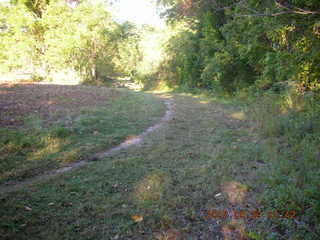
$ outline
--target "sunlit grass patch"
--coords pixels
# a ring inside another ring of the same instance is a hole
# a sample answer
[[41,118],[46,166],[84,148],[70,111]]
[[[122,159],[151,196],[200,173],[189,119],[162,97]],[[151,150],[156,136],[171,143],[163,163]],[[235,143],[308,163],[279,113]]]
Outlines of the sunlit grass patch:
[[48,156],[59,152],[61,148],[62,145],[67,144],[67,142],[59,138],[54,137],[50,136],[46,136],[41,138],[39,143],[40,143],[41,148],[38,150],[36,150],[30,154],[27,160],[28,161],[38,161],[48,157]]
[[238,120],[245,120],[246,118],[246,116],[244,112],[234,112],[236,113],[233,113],[229,116],[231,117]]
[[140,181],[135,188],[134,194],[134,198],[137,200],[138,204],[142,205],[150,201],[158,201],[161,199],[166,186],[167,185],[169,184],[170,180],[170,176],[160,171],[155,171],[151,172]]
[[245,200],[246,194],[248,190],[248,187],[245,185],[235,181],[231,181],[231,182],[224,183],[222,189],[223,187],[223,191],[226,195],[229,202],[233,204],[242,204]]

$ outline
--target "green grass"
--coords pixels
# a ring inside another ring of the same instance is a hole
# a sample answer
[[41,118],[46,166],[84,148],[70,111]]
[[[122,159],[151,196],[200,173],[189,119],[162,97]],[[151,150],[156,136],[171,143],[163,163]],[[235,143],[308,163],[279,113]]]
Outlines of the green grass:
[[[118,154],[41,183],[35,184],[24,190],[4,195],[0,198],[2,208],[0,210],[0,235],[5,239],[168,239],[213,239],[226,237],[229,231],[246,236],[250,239],[317,239],[319,223],[319,164],[315,157],[318,152],[318,130],[306,135],[296,134],[300,131],[299,124],[313,119],[317,114],[309,109],[299,114],[295,109],[270,117],[270,109],[264,105],[274,103],[275,98],[264,99],[265,104],[250,104],[246,111],[243,104],[228,101],[222,102],[209,97],[186,94],[174,94],[175,108],[174,119],[147,137],[140,147],[133,147]],[[235,220],[218,218],[208,219],[206,213],[210,209],[228,210],[244,210],[247,215],[256,210],[261,211],[261,217]],[[283,213],[287,211],[296,211],[297,215],[294,219],[282,218],[271,219],[268,214],[276,211]],[[288,123],[283,124],[286,128],[281,134],[273,129],[280,127],[269,120],[279,118]],[[284,107],[282,99],[277,99],[277,106]],[[138,217],[144,218],[140,222],[134,221]],[[57,134],[64,136],[64,132],[59,130]],[[275,108],[274,113],[280,110]],[[290,121],[293,115],[295,120]]]
[[[254,104],[250,104],[248,110],[248,114],[252,120],[256,130],[264,141],[261,150],[261,159],[266,163],[266,167],[265,171],[261,171],[261,181],[265,185],[263,193],[259,197],[262,206],[266,209],[277,209],[280,213],[289,209],[295,212],[297,216],[296,221],[288,221],[276,219],[267,222],[263,222],[260,227],[264,233],[267,239],[277,239],[281,238],[290,239],[318,239],[320,236],[320,197],[319,193],[320,167],[320,151],[319,147],[320,141],[320,108],[319,101],[316,96],[310,95],[300,96],[294,93],[284,94],[282,95],[269,93],[256,100]],[[270,229],[275,229],[275,231],[267,231],[266,226]]]
[[41,118],[31,115],[25,118],[25,124],[23,128],[14,129],[0,128],[0,184],[9,180],[19,180],[42,173],[44,171],[60,167],[72,162],[87,158],[92,154],[112,147],[124,141],[126,137],[138,134],[161,118],[164,113],[165,107],[161,100],[147,94],[139,94],[126,91],[122,91],[122,94],[111,102],[107,100],[104,106],[89,108],[83,108],[80,113],[68,116],[64,116],[63,121],[58,121],[46,128]]
[[[194,239],[201,234],[207,239],[220,233],[218,229],[214,229],[205,218],[204,210],[214,208],[226,209],[231,207],[226,186],[235,183],[247,197],[238,203],[245,208],[255,209],[254,200],[250,195],[253,188],[251,184],[255,176],[259,153],[251,154],[251,148],[255,145],[253,136],[249,133],[245,122],[231,118],[230,115],[240,110],[230,106],[216,103],[209,99],[178,95],[174,97],[176,106],[174,119],[170,123],[149,136],[141,147],[129,149],[119,154],[66,174],[60,177],[33,186],[27,190],[9,194],[2,198],[1,221],[2,235],[6,239],[23,239],[28,236],[33,238],[62,239],[164,239],[177,231],[182,239]],[[136,215],[142,216],[144,221],[136,222],[131,218]],[[215,194],[223,192],[223,198],[216,198]],[[228,225],[228,219],[223,222]]]

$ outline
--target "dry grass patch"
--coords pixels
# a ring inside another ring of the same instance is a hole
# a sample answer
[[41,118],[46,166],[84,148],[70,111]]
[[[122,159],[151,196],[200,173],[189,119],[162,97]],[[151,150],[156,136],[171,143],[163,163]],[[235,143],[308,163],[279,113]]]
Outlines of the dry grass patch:
[[76,86],[54,85],[28,84],[2,84],[0,87],[0,127],[16,127],[24,125],[26,116],[36,116],[42,120],[47,125],[63,119],[67,122],[67,116],[81,113],[81,110],[89,107],[93,108],[109,104],[120,96],[122,93],[113,89],[92,87],[93,86]]

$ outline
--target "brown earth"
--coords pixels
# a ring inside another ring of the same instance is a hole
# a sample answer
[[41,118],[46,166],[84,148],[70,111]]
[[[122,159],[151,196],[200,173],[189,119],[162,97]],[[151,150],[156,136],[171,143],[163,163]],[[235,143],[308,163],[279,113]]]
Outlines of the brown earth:
[[44,125],[48,125],[80,111],[85,108],[106,105],[106,101],[109,101],[119,96],[121,93],[112,89],[102,88],[98,88],[87,86],[73,86],[29,84],[0,84],[0,127],[20,127],[24,125],[24,121],[27,116],[33,116],[38,117],[42,120]]

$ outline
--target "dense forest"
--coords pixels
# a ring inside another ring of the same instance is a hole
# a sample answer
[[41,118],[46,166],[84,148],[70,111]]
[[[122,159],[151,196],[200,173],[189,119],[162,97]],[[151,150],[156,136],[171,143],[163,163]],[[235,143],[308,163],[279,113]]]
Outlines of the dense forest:
[[[15,0],[0,3],[0,73],[6,77],[27,72],[33,81],[54,82],[57,78],[89,85],[107,86],[112,80],[129,79],[143,86],[145,90],[169,90],[173,93],[203,94],[220,101],[227,102],[240,109],[251,133],[258,135],[256,143],[236,153],[241,157],[258,158],[262,166],[268,165],[265,172],[260,173],[263,184],[252,191],[258,193],[257,201],[261,209],[276,209],[281,212],[292,211],[300,218],[293,221],[274,219],[270,222],[262,220],[247,239],[318,239],[320,235],[320,149],[320,6],[320,0],[157,0],[158,5],[167,26],[160,28],[148,25],[138,26],[133,23],[115,21],[111,8],[112,1],[68,0]],[[128,100],[121,102],[114,112],[120,112],[122,103],[129,108],[127,112],[134,114],[133,102]],[[144,99],[135,96],[140,111],[148,117],[143,109]],[[223,160],[237,158],[228,154]],[[199,116],[201,107],[190,102],[190,106],[198,106]],[[199,121],[195,121],[189,127],[197,125]],[[208,121],[202,125],[210,128]],[[192,153],[188,152],[188,158],[193,158]],[[4,145],[11,141],[5,138]],[[161,174],[155,178],[162,180]],[[122,186],[118,185],[112,191]]]

